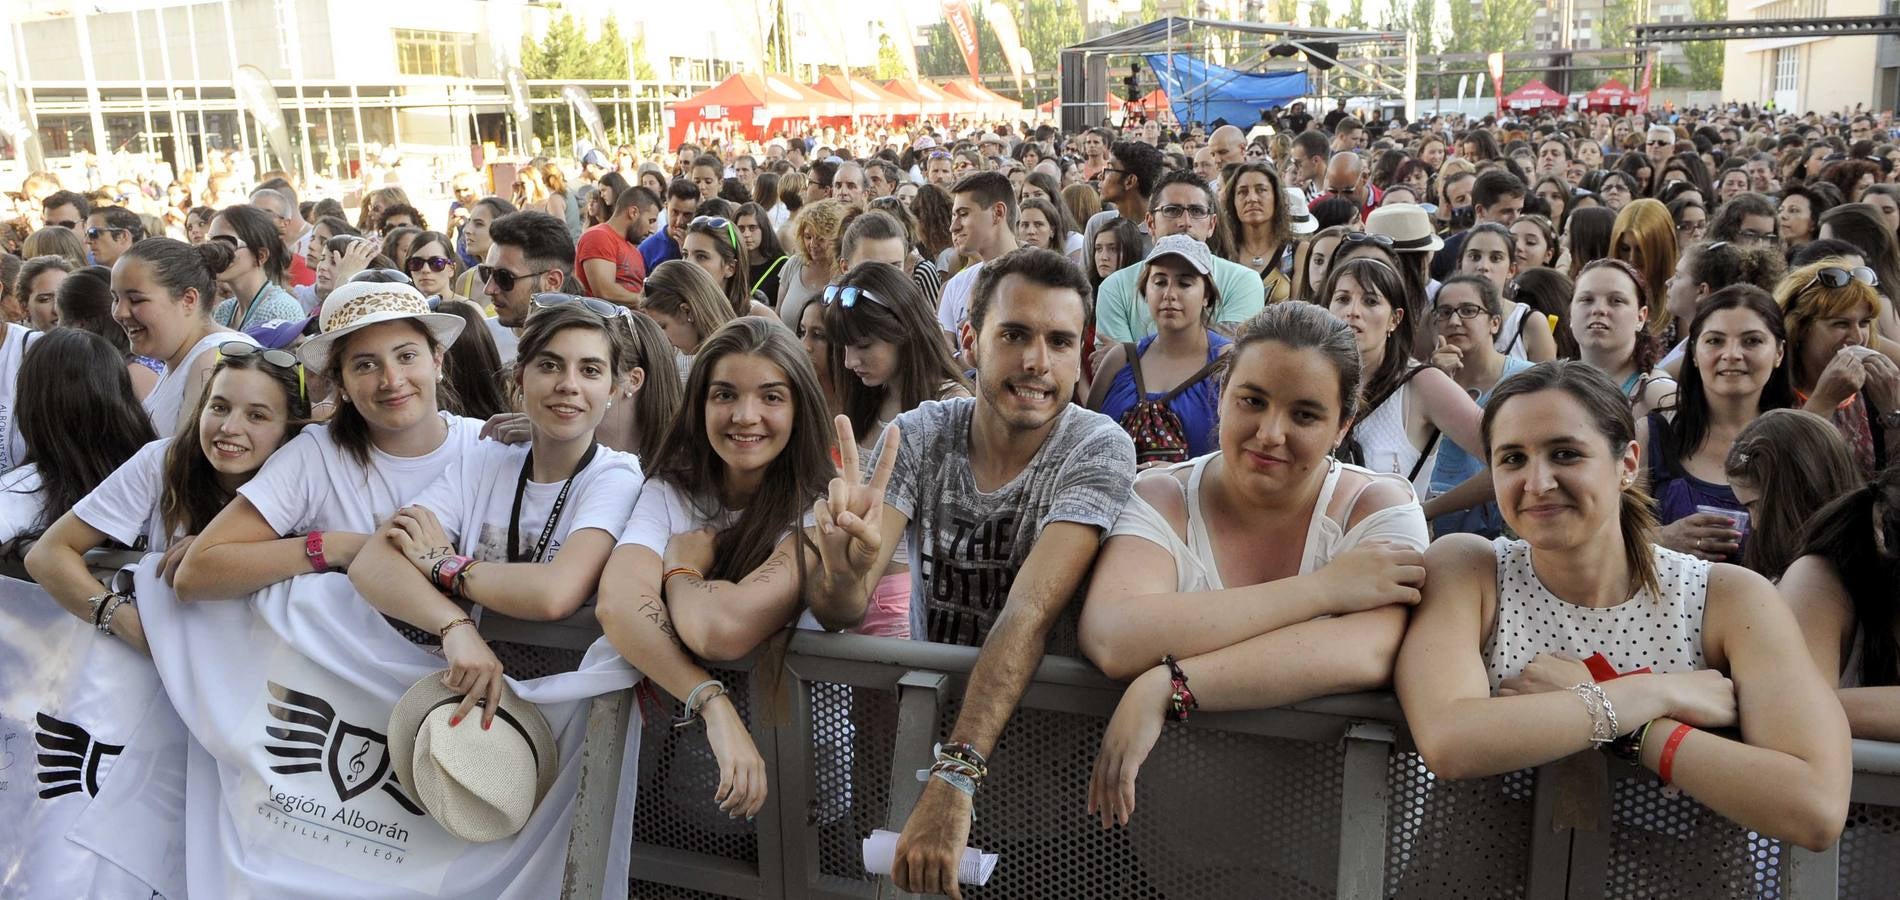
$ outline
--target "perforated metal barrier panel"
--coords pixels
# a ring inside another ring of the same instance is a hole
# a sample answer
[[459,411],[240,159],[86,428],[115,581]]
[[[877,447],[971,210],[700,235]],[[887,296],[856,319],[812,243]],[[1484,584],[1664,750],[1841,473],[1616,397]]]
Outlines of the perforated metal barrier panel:
[[[1002,863],[988,886],[963,890],[973,900],[1076,898],[1382,897],[1395,898],[1767,898],[1835,896],[1832,890],[1794,891],[1788,879],[1790,848],[1735,825],[1685,796],[1666,796],[1653,774],[1610,762],[1610,791],[1596,801],[1607,831],[1555,829],[1538,769],[1455,783],[1434,777],[1408,746],[1385,744],[1383,776],[1369,792],[1354,790],[1345,735],[1356,716],[1308,709],[1249,713],[1248,732],[1168,725],[1142,769],[1131,824],[1105,831],[1085,811],[1088,781],[1111,704],[1059,709],[1046,698],[1017,710],[993,754],[995,765],[978,801],[970,844],[1001,855]],[[779,798],[805,798],[754,825],[728,820],[711,801],[718,774],[701,728],[675,731],[659,721],[646,723],[635,824],[636,847],[667,861],[663,872],[635,869],[631,897],[878,897],[878,882],[863,871],[860,841],[892,819],[892,759],[903,756],[896,674],[926,668],[900,665],[901,646],[874,661],[827,658],[827,672],[848,671],[855,685],[805,679],[792,726],[754,731]],[[1900,897],[1900,808],[1856,804],[1839,850],[1839,897]],[[1374,846],[1342,854],[1348,819],[1370,813],[1382,824]],[[1375,881],[1348,895],[1341,859],[1369,860]],[[951,730],[960,682],[936,704],[934,740]],[[705,894],[707,880],[684,876],[696,866],[727,869],[729,890]],[[745,672],[721,672],[749,721],[753,711]],[[826,643],[794,643],[795,654],[821,658]],[[1264,724],[1282,716],[1303,722],[1278,731]],[[1061,689],[1114,691],[1071,679]]]

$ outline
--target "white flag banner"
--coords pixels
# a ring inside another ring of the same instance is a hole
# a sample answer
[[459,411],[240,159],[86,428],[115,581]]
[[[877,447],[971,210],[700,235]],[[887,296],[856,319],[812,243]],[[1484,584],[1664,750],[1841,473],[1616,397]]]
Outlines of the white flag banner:
[[[184,734],[148,659],[62,609],[39,585],[0,577],[0,898],[184,896]],[[110,793],[124,800],[110,805],[97,799]]]
[[[544,898],[559,893],[577,788],[589,698],[633,686],[640,676],[602,639],[590,648],[577,671],[510,683],[522,699],[537,704],[557,736],[561,755],[559,777],[521,832],[506,840],[476,845],[450,835],[436,824],[395,776],[384,731],[395,702],[415,681],[444,667],[440,657],[402,637],[337,574],[305,575],[259,592],[248,602],[179,603],[162,581],[145,575],[141,566],[139,605],[166,690],[195,741],[187,787],[190,891],[193,895],[411,900],[428,897]],[[619,796],[607,884],[625,884],[631,840],[631,789]],[[630,723],[621,783],[637,783],[638,718]]]

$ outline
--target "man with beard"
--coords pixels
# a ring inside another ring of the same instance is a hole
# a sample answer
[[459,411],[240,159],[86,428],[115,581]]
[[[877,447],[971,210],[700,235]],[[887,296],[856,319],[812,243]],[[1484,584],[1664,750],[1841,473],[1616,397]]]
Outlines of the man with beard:
[[485,264],[479,267],[486,295],[496,314],[484,320],[495,340],[503,364],[514,361],[520,328],[524,326],[535,294],[562,291],[572,273],[576,247],[563,221],[540,211],[521,211],[502,216],[489,228],[490,242]]
[[609,220],[584,231],[576,246],[576,276],[586,294],[637,309],[643,301],[643,285],[646,269],[637,246],[655,230],[660,199],[645,187],[633,186],[619,193]]
[[850,446],[828,498],[815,508],[823,571],[815,574],[813,605],[850,620],[860,616],[901,540],[910,549],[913,634],[937,642],[981,648],[954,724],[937,754],[958,777],[930,777],[903,828],[891,877],[900,890],[929,894],[957,892],[956,865],[968,841],[973,807],[999,739],[1045,652],[1076,653],[1074,598],[1105,535],[1131,494],[1135,448],[1115,421],[1070,402],[1081,370],[1090,283],[1067,257],[1042,249],[1022,249],[992,260],[984,267],[960,341],[965,358],[977,369],[977,395],[927,404],[899,416],[880,442],[877,454],[896,453],[894,463],[865,484]]

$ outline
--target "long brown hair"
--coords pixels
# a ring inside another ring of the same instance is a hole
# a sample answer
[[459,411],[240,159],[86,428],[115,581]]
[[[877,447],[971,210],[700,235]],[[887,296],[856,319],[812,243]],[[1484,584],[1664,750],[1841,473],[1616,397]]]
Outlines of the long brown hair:
[[[350,455],[360,465],[368,469],[371,462],[370,452],[373,442],[369,424],[353,402],[344,402],[336,404],[336,409],[326,426],[334,443]],[[323,374],[325,380],[339,391],[344,383],[342,372],[349,342],[359,335],[351,334],[340,339],[330,349]],[[410,326],[423,337],[431,355],[441,354],[444,348],[431,332],[419,322],[409,319]],[[452,392],[445,380],[438,380],[433,399],[438,411],[448,409],[453,403]],[[440,365],[447,366],[445,357]]]
[[736,582],[766,561],[788,528],[799,535],[794,556],[802,594],[806,588],[807,551],[816,552],[800,526],[804,514],[825,491],[834,472],[830,459],[831,435],[823,393],[807,354],[792,333],[779,323],[758,317],[743,317],[726,324],[702,343],[688,378],[683,404],[649,471],[651,477],[671,483],[708,519],[722,514],[721,489],[726,476],[725,465],[706,435],[706,411],[714,366],[726,356],[755,354],[783,370],[793,397],[793,427],[787,445],[769,465],[758,491],[747,501],[736,522],[720,531],[715,540],[714,565],[707,577]]
[[1801,553],[1805,526],[1812,512],[1863,486],[1862,473],[1843,437],[1829,421],[1809,412],[1780,408],[1764,413],[1738,434],[1725,461],[1725,472],[1731,483],[1743,481],[1759,490],[1759,500],[1752,511],[1742,565],[1772,580],[1777,580]]
[[[873,439],[878,425],[877,413],[885,398],[895,391],[901,411],[913,409],[927,401],[941,399],[948,385],[970,386],[948,351],[930,303],[907,276],[887,263],[869,262],[855,266],[836,282],[841,287],[857,287],[861,292],[850,308],[838,302],[825,305],[823,313],[829,348],[829,370],[838,381],[843,410],[851,421],[856,438],[861,443]],[[872,388],[847,371],[844,362],[844,347],[868,340],[887,341],[896,347],[897,370],[886,383]]]
[[679,377],[674,348],[655,321],[647,316],[638,314],[621,318],[628,330],[630,345],[633,352],[630,368],[641,368],[644,377],[642,385],[633,398],[634,449],[642,463],[656,459],[681,405],[683,389]]
[[[1500,382],[1482,413],[1481,430],[1486,461],[1491,458],[1494,422],[1498,414],[1509,402],[1520,397],[1547,391],[1560,391],[1572,397],[1584,410],[1586,423],[1600,434],[1613,453],[1620,454],[1635,438],[1635,421],[1619,386],[1597,368],[1581,361],[1557,360],[1538,364]],[[1652,549],[1657,527],[1653,501],[1638,481],[1622,489],[1618,517],[1626,562],[1635,580],[1654,595],[1661,591]]]
[[219,375],[228,370],[258,371],[271,378],[284,392],[286,416],[283,433],[277,445],[280,449],[309,421],[310,411],[299,366],[286,368],[265,364],[262,354],[252,353],[232,357],[220,356],[209,373],[193,414],[167,449],[163,463],[163,488],[158,509],[164,526],[169,534],[196,534],[201,532],[236,494],[224,488],[202,447],[199,435],[200,421],[211,398]]

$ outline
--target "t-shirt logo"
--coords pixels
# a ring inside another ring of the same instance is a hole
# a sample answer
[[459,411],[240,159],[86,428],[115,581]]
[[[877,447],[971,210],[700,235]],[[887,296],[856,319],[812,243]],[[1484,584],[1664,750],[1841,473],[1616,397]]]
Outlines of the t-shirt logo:
[[288,761],[270,766],[271,771],[287,775],[326,771],[340,801],[348,801],[378,786],[414,815],[423,815],[423,810],[403,793],[391,770],[386,736],[380,732],[339,719],[330,703],[319,697],[269,682],[269,690],[275,701],[267,706],[272,717],[285,724],[266,726],[266,733],[277,742],[264,747],[270,755]]
[[48,800],[83,790],[89,798],[97,796],[100,785],[101,768],[124,752],[124,746],[99,742],[82,726],[39,713],[35,715],[39,728],[35,738],[40,750],[38,755],[40,791],[39,798]]

